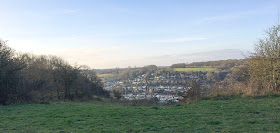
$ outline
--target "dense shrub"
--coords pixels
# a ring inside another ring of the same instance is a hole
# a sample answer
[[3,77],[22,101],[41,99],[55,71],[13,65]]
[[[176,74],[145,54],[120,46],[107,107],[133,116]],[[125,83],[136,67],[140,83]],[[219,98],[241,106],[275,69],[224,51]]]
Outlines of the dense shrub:
[[93,96],[101,96],[108,97],[109,93],[103,89],[103,85],[101,81],[97,76],[93,70],[91,70],[87,67],[77,65],[73,66],[68,63],[60,58],[53,56],[38,56],[27,54],[19,54],[7,46],[6,42],[0,40],[0,104],[7,104],[27,102],[37,102],[57,100],[85,100],[93,98]]

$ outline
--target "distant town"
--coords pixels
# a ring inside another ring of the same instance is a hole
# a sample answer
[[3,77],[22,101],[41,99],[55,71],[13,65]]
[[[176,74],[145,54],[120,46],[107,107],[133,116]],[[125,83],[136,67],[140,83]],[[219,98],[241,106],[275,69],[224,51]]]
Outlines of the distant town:
[[[178,102],[178,97],[179,99],[178,93],[182,93],[188,89],[187,83],[191,80],[198,80],[198,76],[189,75],[185,75],[181,76],[177,75],[172,75],[169,77],[162,75],[155,76],[151,73],[150,78],[146,79],[143,77],[146,75],[141,75],[137,76],[137,78],[131,80],[109,81],[104,81],[105,89],[110,91],[111,90],[115,88],[121,88],[123,93],[123,97],[128,100],[150,99],[155,97],[159,99],[158,100],[162,102],[166,102],[171,101]],[[176,82],[179,83],[179,82],[182,84],[172,85]]]
[[[121,94],[123,100],[147,100],[156,99],[160,103],[179,102],[180,96],[190,89],[192,87],[188,84],[192,81],[198,82],[201,87],[210,87],[212,79],[208,78],[214,78],[216,68],[210,67],[205,67],[197,66],[199,67],[177,68],[173,68],[177,66],[176,65],[169,68],[163,67],[159,67],[151,65],[153,66],[148,66],[141,68],[128,68],[124,70],[118,69],[112,70],[108,73],[103,74],[99,74],[99,77],[101,77],[104,84],[104,88],[109,91],[113,93],[113,90],[118,90]],[[180,66],[180,63],[178,67],[187,67],[185,66]]]

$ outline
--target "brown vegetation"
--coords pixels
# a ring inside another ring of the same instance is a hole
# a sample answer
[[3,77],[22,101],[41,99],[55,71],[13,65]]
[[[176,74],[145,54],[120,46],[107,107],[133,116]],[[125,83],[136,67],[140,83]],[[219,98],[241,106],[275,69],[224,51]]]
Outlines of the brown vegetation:
[[87,67],[77,66],[72,66],[65,61],[57,57],[53,56],[38,56],[27,54],[19,54],[15,52],[5,44],[7,43],[1,40],[0,45],[0,104],[7,104],[27,102],[42,102],[54,100],[84,100],[91,99],[94,95],[99,96],[109,96],[109,93],[103,89],[103,85],[101,81],[92,70]]
[[232,68],[231,69],[231,74],[227,75],[226,79],[221,82],[217,83],[216,82],[217,86],[212,88],[212,96],[225,95],[239,95],[241,94],[249,96],[258,96],[279,94],[280,90],[280,32],[280,25],[271,27],[266,33],[266,36],[258,41],[255,45],[255,53],[254,53],[240,64],[240,63]]

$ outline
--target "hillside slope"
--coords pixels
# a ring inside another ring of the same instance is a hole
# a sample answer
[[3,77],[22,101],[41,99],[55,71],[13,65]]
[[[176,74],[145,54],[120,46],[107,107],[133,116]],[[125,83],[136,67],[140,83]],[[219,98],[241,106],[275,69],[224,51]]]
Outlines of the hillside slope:
[[5,106],[0,106],[0,132],[142,132],[223,132],[227,132],[231,131],[238,132],[280,132],[280,97],[267,97],[263,98],[234,98],[218,100],[214,99],[202,100],[192,104],[177,106],[127,106],[118,104],[114,104],[106,102],[97,102],[77,103],[63,102],[47,104],[28,104]]

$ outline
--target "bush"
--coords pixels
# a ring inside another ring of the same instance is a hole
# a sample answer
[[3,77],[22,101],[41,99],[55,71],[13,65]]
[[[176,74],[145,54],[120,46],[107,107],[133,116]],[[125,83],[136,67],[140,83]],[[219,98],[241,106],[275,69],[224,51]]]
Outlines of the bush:
[[188,84],[190,84],[190,88],[184,93],[180,95],[183,97],[182,101],[185,102],[191,102],[195,101],[200,98],[202,97],[202,90],[200,85],[199,82],[198,82],[194,80],[193,80]]
[[15,51],[8,47],[4,41],[0,41],[0,104],[4,105],[9,104],[27,102],[48,102],[54,100],[89,100],[96,96],[109,97],[109,92],[103,89],[103,84],[97,76],[93,70],[91,70],[87,67],[77,65],[73,66],[61,59],[57,57],[53,56],[37,56],[29,54],[17,54]]

